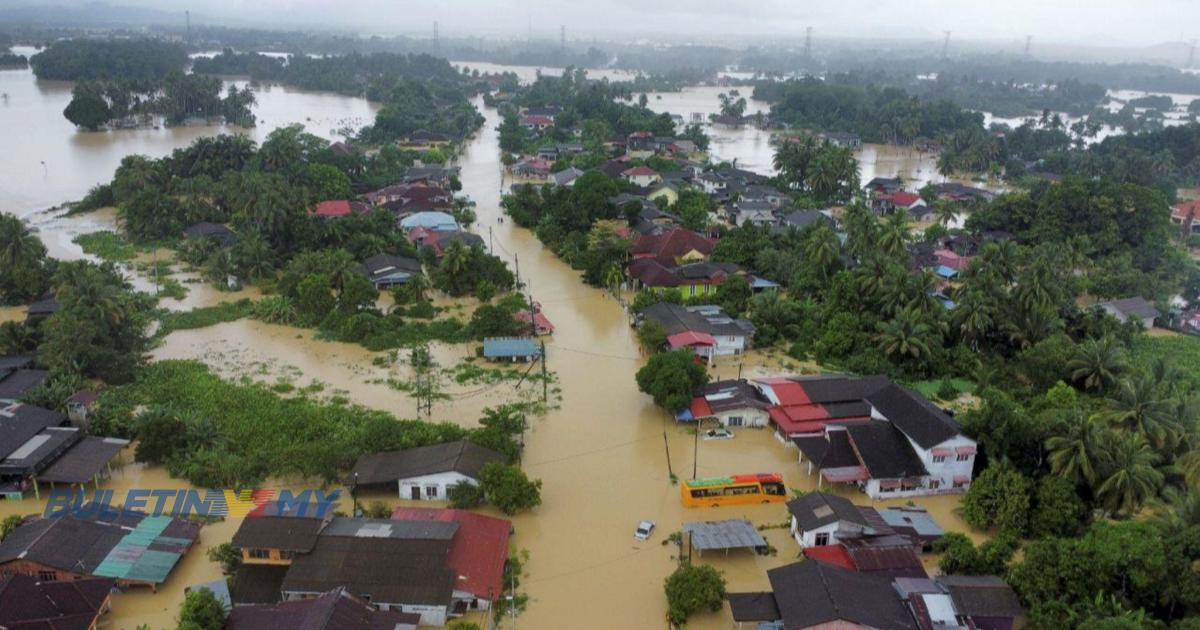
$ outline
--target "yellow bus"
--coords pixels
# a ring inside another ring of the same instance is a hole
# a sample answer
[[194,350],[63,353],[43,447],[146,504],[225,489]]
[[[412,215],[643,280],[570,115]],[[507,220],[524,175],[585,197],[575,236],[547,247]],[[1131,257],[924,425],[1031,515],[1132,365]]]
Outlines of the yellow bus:
[[705,478],[683,481],[681,485],[681,496],[684,507],[713,507],[761,503],[781,503],[787,501],[786,491],[781,474],[775,473],[758,473],[720,477]]

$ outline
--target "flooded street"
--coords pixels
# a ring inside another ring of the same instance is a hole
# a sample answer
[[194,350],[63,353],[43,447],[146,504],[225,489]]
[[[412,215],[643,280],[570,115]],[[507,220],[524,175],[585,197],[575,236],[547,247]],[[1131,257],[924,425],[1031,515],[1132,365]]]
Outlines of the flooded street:
[[[515,517],[514,548],[530,552],[521,589],[531,595],[530,609],[516,620],[523,629],[665,627],[663,580],[674,568],[676,549],[660,544],[685,521],[747,517],[759,525],[783,524],[787,511],[781,505],[684,509],[671,477],[759,472],[781,472],[789,488],[811,490],[816,484],[796,463],[797,450],[785,447],[767,430],[742,429],[732,441],[697,442],[688,428],[677,425],[635,388],[634,372],[644,363],[624,309],[608,293],[583,285],[578,273],[557,259],[529,231],[498,221],[500,194],[508,185],[498,160],[497,113],[475,102],[488,121],[465,148],[460,162],[464,192],[477,202],[478,233],[491,233],[495,254],[514,264],[557,331],[547,342],[548,368],[556,374],[563,399],[543,417],[532,418],[522,463],[529,476],[543,480],[542,507]],[[162,155],[217,127],[79,134],[61,116],[70,88],[35,84],[27,72],[2,71],[0,89],[10,94],[9,104],[0,107],[0,133],[31,149],[0,156],[0,208],[31,218],[54,255],[79,256],[71,240],[76,234],[111,226],[112,217],[103,213],[72,220],[46,219],[36,210],[82,196],[89,186],[107,179],[125,153]],[[245,320],[171,334],[153,353],[154,359],[191,358],[202,360],[224,376],[305,387],[320,382],[319,398],[340,396],[361,405],[413,418],[415,406],[409,396],[383,382],[390,377],[404,379],[403,369],[374,365],[377,354],[355,345],[316,340],[313,332]],[[205,527],[200,542],[155,595],[136,591],[115,596],[113,613],[104,618],[110,628],[173,627],[184,586],[217,578],[219,569],[204,556],[205,549],[230,539],[238,523],[224,522]],[[260,94],[260,127],[250,132],[259,140],[275,125],[296,119],[313,122],[312,131],[327,134],[337,119],[369,116],[373,107],[360,99],[291,92],[275,87]],[[731,591],[766,588],[766,569],[794,561],[799,550],[783,528],[763,532],[778,551],[774,557],[740,553],[701,559],[724,571]],[[433,419],[473,426],[482,408],[535,395],[528,382],[519,392],[506,384],[481,390],[481,384],[447,384],[452,400],[434,404]],[[714,129],[713,155],[765,173],[770,169],[769,133],[754,128]],[[910,181],[935,176],[931,158],[870,146],[863,151],[862,178],[901,173]],[[696,88],[651,99],[651,107],[682,114],[716,111],[718,88]],[[170,488],[187,486],[159,469],[126,463],[105,486],[120,491],[133,487]],[[742,358],[744,375],[762,375],[803,368],[784,357],[752,353]],[[930,509],[946,529],[966,529],[954,511],[958,496],[914,500]],[[188,308],[238,297],[189,283]],[[442,367],[452,367],[473,352],[472,344],[433,348]],[[729,628],[728,612],[696,615],[689,629]],[[0,515],[41,512],[41,503],[29,498],[21,503],[0,503]],[[632,529],[642,519],[655,520],[659,527],[649,542],[635,542]],[[715,368],[720,377],[735,377],[739,363],[728,357]],[[0,319],[24,316],[22,310],[2,309]],[[365,499],[400,502],[388,495]],[[273,482],[277,485],[304,485],[301,481]],[[465,64],[487,72],[489,64]],[[865,495],[847,495],[865,504]]]

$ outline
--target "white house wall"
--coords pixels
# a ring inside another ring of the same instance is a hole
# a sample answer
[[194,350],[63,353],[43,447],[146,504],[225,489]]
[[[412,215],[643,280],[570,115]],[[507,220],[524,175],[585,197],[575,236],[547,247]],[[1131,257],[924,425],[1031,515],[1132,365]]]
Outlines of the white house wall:
[[[421,490],[421,500],[447,501],[449,488],[459,483],[465,482],[477,485],[478,481],[457,472],[446,472],[436,474],[402,479],[398,481],[399,496],[403,499],[412,499],[411,489],[418,486]],[[437,487],[436,496],[430,497],[427,492],[427,487]]]

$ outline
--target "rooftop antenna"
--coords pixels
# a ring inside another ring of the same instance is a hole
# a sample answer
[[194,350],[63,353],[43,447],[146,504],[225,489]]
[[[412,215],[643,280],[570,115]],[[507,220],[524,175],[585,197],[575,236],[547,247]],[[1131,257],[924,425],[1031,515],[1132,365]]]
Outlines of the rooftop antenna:
[[948,48],[950,40],[951,32],[949,29],[944,32],[944,39],[941,56],[944,61],[948,56]]
[[1024,52],[1025,57],[1030,57],[1031,53],[1031,49],[1032,35],[1027,35],[1025,39]]
[[436,52],[439,48],[439,23],[435,20],[433,23],[433,47]]
[[806,58],[811,58],[811,54],[812,34],[813,28],[810,26],[806,27],[806,31],[804,49],[804,54]]

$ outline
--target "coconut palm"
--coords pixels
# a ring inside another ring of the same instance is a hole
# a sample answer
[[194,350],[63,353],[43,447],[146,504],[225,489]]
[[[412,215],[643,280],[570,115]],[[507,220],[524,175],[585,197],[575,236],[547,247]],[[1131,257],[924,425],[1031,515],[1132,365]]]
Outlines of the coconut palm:
[[879,250],[890,257],[895,258],[900,256],[905,250],[909,233],[909,228],[907,223],[908,215],[904,212],[894,212],[886,221],[878,240]]
[[838,238],[831,228],[823,224],[815,230],[806,241],[804,249],[806,258],[820,270],[823,279],[828,279],[829,272],[840,257],[839,244]]
[[958,220],[958,207],[952,202],[943,199],[935,201],[932,208],[935,220],[939,225],[948,226]]
[[608,287],[613,294],[616,295],[621,285],[625,280],[625,275],[623,270],[620,265],[614,264],[605,269],[603,280],[604,286]]
[[46,251],[41,242],[20,219],[12,215],[2,214],[0,218],[0,268],[11,269],[26,265],[44,256]]
[[1037,308],[1033,310],[1019,309],[1014,318],[1004,323],[1002,327],[1008,338],[1010,344],[1016,349],[1024,350],[1062,330],[1063,322],[1051,308]]
[[959,333],[963,339],[969,340],[973,349],[978,349],[979,341],[985,338],[995,328],[996,314],[995,304],[980,290],[968,290],[957,303],[953,313],[953,322]]
[[1181,428],[1175,424],[1170,403],[1160,397],[1158,385],[1148,374],[1140,374],[1133,377],[1121,379],[1116,398],[1111,402],[1112,408],[1105,413],[1104,417],[1111,425],[1139,435],[1156,448],[1161,449],[1177,444],[1181,437]]
[[1094,487],[1098,479],[1098,470],[1103,467],[1103,459],[1106,455],[1104,448],[1107,431],[1103,425],[1081,412],[1075,412],[1068,421],[1068,426],[1062,434],[1048,438],[1046,442],[1047,459],[1053,474],[1070,480],[1076,484],[1086,483]]
[[1162,487],[1165,478],[1163,472],[1157,469],[1162,459],[1141,436],[1126,434],[1112,434],[1107,446],[1107,465],[1103,481],[1096,489],[1096,495],[1109,514],[1131,516],[1135,515],[1146,501],[1155,497]]
[[1121,375],[1129,369],[1124,349],[1110,337],[1106,336],[1099,339],[1089,339],[1079,345],[1074,356],[1067,362],[1066,366],[1071,380],[1082,385],[1084,389],[1095,391],[1103,391],[1116,383]]
[[1163,491],[1161,497],[1150,502],[1155,512],[1154,520],[1162,527],[1169,531],[1181,531],[1191,527],[1200,526],[1200,493],[1192,489],[1182,489],[1175,487],[1165,487]]
[[273,276],[275,272],[274,253],[267,242],[259,234],[251,233],[238,241],[232,250],[232,255],[235,267],[242,275],[255,280]]
[[911,309],[902,309],[889,321],[880,323],[876,337],[881,351],[889,357],[920,359],[929,356],[934,340],[934,330],[922,320],[923,315]]
[[36,349],[39,343],[39,336],[34,328],[17,321],[7,321],[0,324],[0,354],[14,354],[30,352]]
[[466,271],[470,262],[470,250],[461,241],[455,240],[450,243],[445,249],[441,265],[441,269],[448,274],[452,276],[456,276]]

